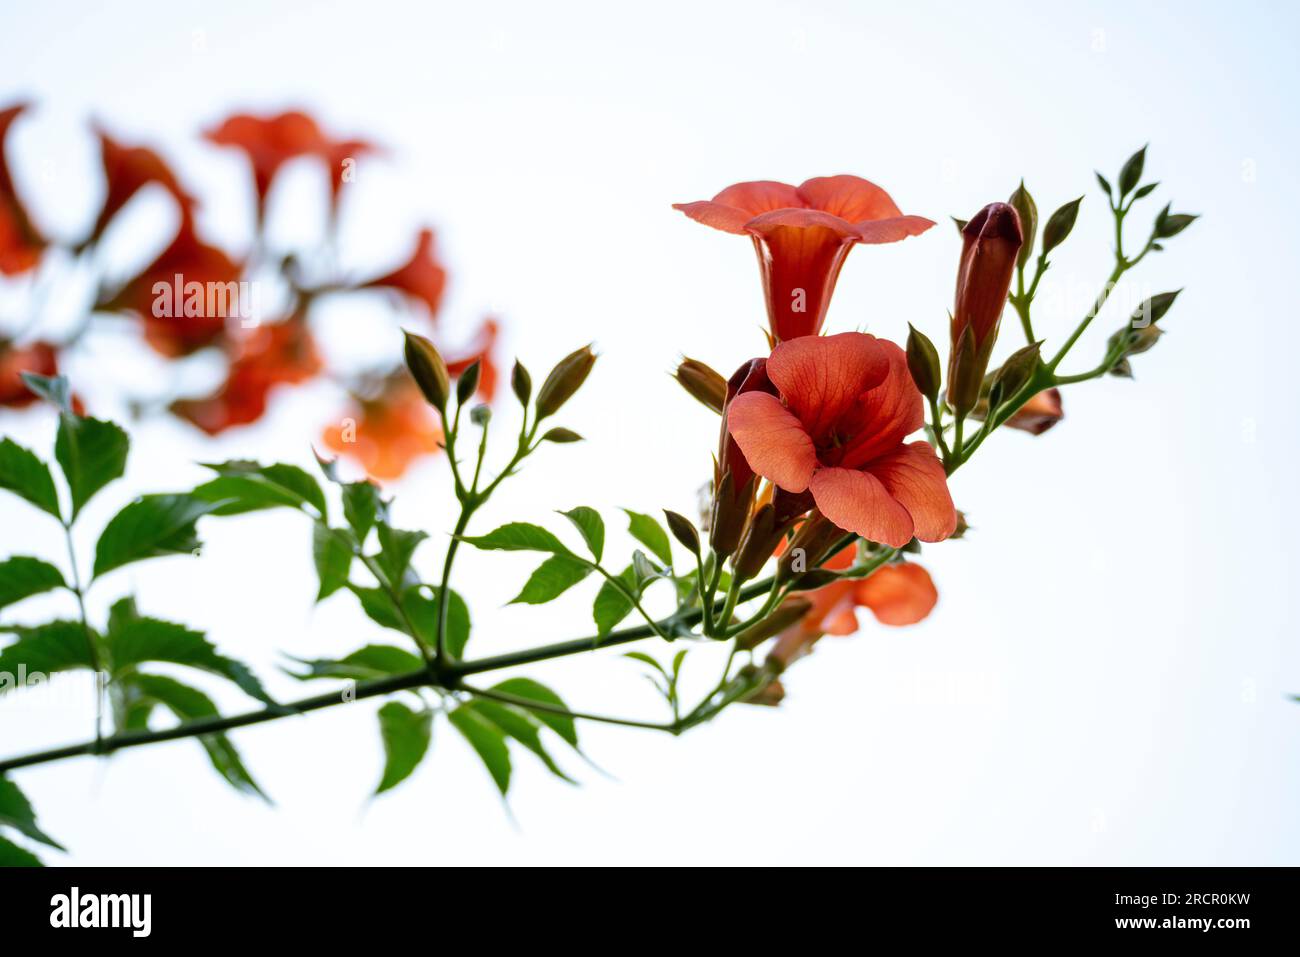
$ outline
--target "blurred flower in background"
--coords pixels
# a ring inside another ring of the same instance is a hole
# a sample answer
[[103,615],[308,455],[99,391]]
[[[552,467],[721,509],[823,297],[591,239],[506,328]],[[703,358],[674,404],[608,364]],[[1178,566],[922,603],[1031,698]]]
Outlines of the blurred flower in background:
[[[10,128],[29,108],[22,102],[0,111],[0,288],[9,307],[0,318],[0,405],[15,410],[33,404],[20,373],[55,374],[103,323],[125,318],[141,343],[177,369],[171,395],[139,394],[140,382],[121,383],[121,403],[140,414],[167,412],[211,436],[258,422],[272,408],[277,391],[323,380],[336,385],[344,398],[331,422],[317,422],[327,446],[359,463],[374,479],[395,480],[417,459],[440,451],[441,429],[394,365],[352,373],[333,368],[317,337],[316,305],[329,297],[362,294],[396,326],[411,327],[435,337],[448,274],[438,256],[432,229],[419,229],[407,259],[374,278],[365,279],[336,261],[340,204],[355,176],[358,158],[382,152],[376,144],[356,137],[334,137],[306,112],[293,110],[265,116],[237,113],[209,127],[202,138],[215,147],[243,153],[252,182],[254,232],[239,255],[206,238],[199,224],[203,204],[158,150],[124,142],[97,126],[104,189],[101,207],[87,215],[89,230],[76,242],[45,236],[34,224],[10,174],[7,140]],[[269,200],[287,164],[301,160],[317,164],[328,174],[326,226],[304,248],[276,249],[269,237]],[[124,276],[109,273],[100,248],[122,242],[114,227],[144,192],[164,195],[177,214],[174,232],[158,241],[162,251]],[[497,319],[485,318],[471,344],[459,351],[441,344],[453,377],[480,361],[479,397],[490,402],[498,375],[493,356],[500,328]],[[90,271],[92,280],[69,329],[48,315],[49,288],[77,288],[70,279]],[[215,387],[194,395],[186,359],[197,353],[219,358],[222,372]],[[391,296],[375,298],[373,290],[388,290]]]

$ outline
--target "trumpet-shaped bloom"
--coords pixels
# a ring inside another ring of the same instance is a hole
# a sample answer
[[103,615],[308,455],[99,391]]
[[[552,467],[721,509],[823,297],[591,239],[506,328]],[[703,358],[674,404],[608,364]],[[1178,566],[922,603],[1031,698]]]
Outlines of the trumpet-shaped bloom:
[[410,297],[424,302],[432,316],[437,314],[446,282],[446,271],[437,259],[434,249],[434,238],[432,230],[424,229],[419,232],[416,246],[407,262],[390,273],[364,283],[362,287],[381,287],[395,289]]
[[0,111],[0,275],[16,275],[27,271],[39,261],[46,245],[45,240],[31,223],[25,207],[18,197],[5,157],[5,144],[10,126],[26,108],[26,104],[20,104]]
[[[938,602],[938,593],[929,573],[919,564],[908,562],[882,566],[864,580],[841,580],[799,596],[811,601],[811,607],[801,620],[781,633],[770,652],[771,657],[785,667],[802,655],[823,635],[844,636],[856,633],[859,628],[857,609],[869,608],[881,624],[897,627],[918,623],[928,616]],[[855,546],[850,546],[824,563],[823,567],[840,570],[848,568],[854,560]]]
[[828,337],[806,337],[779,344],[765,364],[767,376],[780,393],[746,392],[735,397],[727,412],[727,427],[752,469],[789,493],[809,491],[822,514],[840,528],[893,547],[902,547],[914,537],[926,542],[946,539],[956,527],[956,513],[948,490],[943,466],[927,441],[903,441],[924,424],[923,401],[909,373],[904,352],[895,345],[863,333],[846,333]]
[[122,145],[100,129],[101,162],[105,177],[105,198],[91,235],[92,240],[99,238],[115,215],[144,187],[153,184],[160,186],[174,198],[181,208],[183,219],[188,222],[196,202],[181,185],[175,174],[157,152],[145,147]]
[[798,187],[771,181],[745,182],[728,187],[711,200],[673,205],[694,220],[723,231],[751,236],[758,256],[772,335],[778,342],[819,333],[841,268],[853,245],[892,243],[921,233],[935,224],[920,216],[903,215],[888,194],[878,186],[854,175],[811,178]]
[[242,340],[230,365],[225,381],[216,393],[201,399],[176,401],[170,410],[212,436],[232,427],[256,422],[265,413],[272,391],[278,386],[300,384],[316,376],[322,368],[322,360],[306,324],[299,315],[283,322],[257,327]]
[[[186,216],[175,239],[144,271],[110,296],[102,297],[97,307],[106,311],[132,311],[143,317],[145,340],[160,354],[171,357],[187,354],[221,340],[229,318],[239,315],[238,291],[242,266],[221,250],[202,241],[195,231],[191,220]],[[173,293],[179,282],[181,295]]]
[[247,156],[253,173],[259,223],[263,219],[268,195],[274,178],[284,164],[300,156],[320,155],[326,141],[315,119],[300,111],[289,111],[273,116],[263,117],[246,114],[234,114],[204,135],[213,144],[239,149]]

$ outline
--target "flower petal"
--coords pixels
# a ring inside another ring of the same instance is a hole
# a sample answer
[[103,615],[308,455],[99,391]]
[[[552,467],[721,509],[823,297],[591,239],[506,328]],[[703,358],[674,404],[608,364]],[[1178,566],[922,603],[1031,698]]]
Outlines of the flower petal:
[[900,502],[910,515],[915,527],[915,534],[921,541],[934,542],[948,538],[955,531],[957,516],[947,484],[945,471],[933,448],[926,441],[917,441],[901,447],[896,451],[872,461],[867,467],[870,473],[877,477],[892,498]]
[[772,181],[754,181],[736,184],[721,191],[712,200],[681,204],[674,204],[673,208],[681,211],[694,220],[727,232],[743,234],[747,223],[757,215],[773,210],[793,207],[801,208],[804,204],[794,186]]
[[914,624],[926,618],[937,602],[938,594],[930,575],[922,566],[910,562],[883,566],[866,579],[857,584],[856,597],[858,603],[871,609],[881,624],[898,626]]
[[935,225],[933,221],[919,216],[903,216],[895,218],[857,223],[856,230],[859,241],[866,244],[882,244],[900,241],[906,238],[919,235]]
[[901,216],[901,212],[887,192],[869,181],[853,175],[836,175],[809,179],[798,187],[798,194],[810,208],[822,210],[854,223],[870,220],[882,220]]
[[901,442],[924,425],[923,399],[911,376],[904,351],[891,341],[878,340],[879,347],[888,364],[888,372],[884,379],[864,396],[862,401],[852,412],[851,418],[840,424],[849,437],[839,464],[849,468],[862,468],[878,456],[893,451]]
[[897,548],[905,545],[912,539],[914,531],[913,519],[906,508],[892,497],[878,478],[866,472],[843,468],[817,469],[809,485],[818,507],[824,516],[841,528],[873,541]]
[[800,492],[805,490],[816,466],[816,456],[812,440],[799,421],[775,396],[762,392],[748,392],[735,396],[727,411],[727,428],[753,470],[787,491]]
[[767,372],[807,431],[814,437],[822,437],[842,418],[854,409],[860,397],[879,386],[890,372],[890,362],[884,344],[871,335],[853,332],[824,337],[811,336],[793,339],[777,346],[768,361]]

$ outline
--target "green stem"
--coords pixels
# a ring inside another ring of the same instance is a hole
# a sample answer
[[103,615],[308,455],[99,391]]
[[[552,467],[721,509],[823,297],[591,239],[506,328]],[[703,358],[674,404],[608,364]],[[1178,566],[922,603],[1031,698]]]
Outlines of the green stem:
[[482,689],[463,684],[458,688],[474,696],[515,706],[530,711],[558,715],[575,719],[622,726],[675,733],[678,729],[677,722],[668,723],[652,722],[570,710],[566,708],[493,690]]
[[[241,714],[188,721],[163,730],[126,732],[95,741],[37,752],[0,761],[0,773],[79,756],[110,753],[135,747],[220,733],[365,699],[423,687],[440,687],[453,691],[460,678],[537,662],[592,652],[596,639],[587,637],[541,646],[481,659],[445,663],[440,679],[435,680],[428,669],[356,683],[345,693],[335,691]],[[646,626],[638,626],[613,633],[600,640],[600,648],[654,637],[654,631]],[[660,624],[665,627],[698,623],[702,618],[702,609],[691,609],[670,617]],[[772,586],[769,578],[755,583],[740,591],[743,599],[755,598]]]
[[84,598],[84,590],[81,579],[72,534],[72,522],[62,522],[72,578],[72,590],[76,598],[79,615],[96,685],[95,720],[95,739],[97,743],[103,742],[103,711],[105,688],[99,679],[104,671],[99,648],[89,624]]

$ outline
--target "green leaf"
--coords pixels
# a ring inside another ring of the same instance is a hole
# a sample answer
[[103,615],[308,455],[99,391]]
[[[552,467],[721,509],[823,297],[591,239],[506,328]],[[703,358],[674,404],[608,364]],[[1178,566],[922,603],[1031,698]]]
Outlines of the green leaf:
[[57,493],[48,466],[33,453],[5,437],[0,443],[0,489],[11,491],[57,518],[61,517]]
[[199,669],[230,680],[252,697],[267,703],[274,703],[250,669],[238,661],[222,656],[203,634],[179,624],[146,617],[138,617],[122,621],[107,636],[115,676],[146,662],[165,662]]
[[629,532],[667,566],[672,566],[672,555],[670,543],[667,533],[655,519],[648,515],[624,509],[629,518]]
[[356,535],[358,542],[363,544],[374,525],[382,503],[380,489],[370,481],[342,484],[342,496],[345,519]]
[[[348,588],[358,597],[366,614],[379,625],[411,635],[401,611],[416,629],[416,636],[428,647],[433,647],[436,639],[438,607],[437,599],[423,594],[425,586],[409,586],[402,593],[402,608],[400,612],[385,589],[364,587],[348,584]],[[470,634],[471,624],[468,608],[458,592],[450,591],[446,639],[446,650],[454,659],[461,656]]]
[[483,761],[502,795],[507,795],[511,774],[510,756],[503,731],[477,713],[471,705],[463,705],[448,713],[449,721],[465,738]]
[[129,447],[129,439],[124,431],[114,423],[75,415],[70,413],[62,413],[55,443],[55,455],[67,480],[71,494],[73,520],[94,494],[124,473]]
[[0,837],[0,867],[44,867],[40,859],[26,850]]
[[432,714],[429,710],[414,711],[400,702],[389,701],[378,712],[381,736],[386,757],[383,775],[375,793],[379,794],[391,789],[404,780],[414,771],[427,752],[432,735]]
[[0,609],[34,595],[67,585],[58,567],[33,557],[15,556],[0,563]]
[[322,519],[327,513],[326,500],[318,482],[302,468],[286,464],[263,466],[256,462],[245,460],[233,460],[222,463],[204,465],[218,474],[218,478],[196,488],[193,495],[206,500],[225,502],[214,514],[229,515],[277,507],[301,508],[309,504]]
[[291,659],[310,669],[304,673],[290,673],[301,681],[323,678],[360,681],[400,674],[408,674],[423,670],[425,666],[423,659],[404,649],[388,645],[368,645],[340,659]]
[[571,784],[578,783],[560,768],[546,750],[540,735],[540,724],[527,713],[501,703],[485,699],[477,699],[470,705],[485,719],[496,726],[508,737],[517,741],[539,758],[553,774]]
[[347,585],[354,554],[350,544],[345,537],[348,533],[329,529],[324,523],[318,522],[313,525],[313,558],[320,585],[316,600],[320,601]]
[[406,575],[415,549],[428,537],[427,533],[420,531],[408,531],[392,528],[387,522],[381,521],[378,526],[378,539],[381,551],[378,556],[378,563],[392,585],[399,588],[407,584]]
[[565,591],[585,578],[592,570],[591,565],[585,561],[570,555],[558,554],[552,556],[542,563],[532,574],[519,594],[510,603],[542,604],[553,600]]
[[[593,607],[593,618],[598,629],[598,634],[602,637],[612,631],[633,609],[633,603],[624,592],[611,582],[606,579],[597,593]],[[634,567],[629,565],[618,577],[629,592],[635,595],[639,593],[637,576]]]
[[8,626],[5,630],[18,635],[18,639],[0,651],[0,694],[20,687],[18,680],[21,668],[26,680],[38,673],[47,676],[66,670],[93,667],[85,626],[80,621],[58,620],[43,625],[28,627]]
[[[219,712],[212,700],[201,691],[166,676],[147,674],[134,674],[122,683],[130,700],[129,706],[134,717],[128,723],[135,723],[139,731],[147,727],[147,716],[153,705],[160,705],[168,709],[182,722],[219,716]],[[268,797],[248,771],[233,743],[223,734],[200,735],[199,740],[216,772],[238,791],[270,801]]]
[[0,826],[7,826],[15,829],[29,838],[60,850],[65,850],[61,845],[42,831],[37,824],[35,813],[30,803],[15,783],[0,775]]
[[526,523],[510,523],[500,527],[484,536],[476,537],[468,537],[463,540],[481,549],[515,551],[539,551],[557,554],[571,554],[567,548],[550,532],[539,526]]
[[127,506],[108,522],[98,541],[93,572],[95,577],[132,562],[173,554],[194,553],[199,547],[195,523],[199,518],[212,512],[220,504],[181,494],[143,496]]
[[1112,189],[1111,185],[1105,176],[1098,171],[1095,171],[1095,175],[1098,182],[1104,192],[1107,196],[1109,201],[1112,196]]
[[579,506],[569,511],[560,513],[569,519],[578,529],[596,561],[600,562],[602,558],[605,535],[605,528],[603,520],[597,511],[589,507]]
[[[491,690],[517,698],[524,699],[568,710],[567,705],[554,691],[534,680],[522,677],[514,677],[492,686]],[[578,736],[574,719],[567,715],[538,710],[531,712],[539,721],[549,727],[572,747],[578,749]]]
[[52,376],[45,376],[30,372],[22,372],[21,377],[24,383],[33,394],[50,403],[62,412],[69,414],[72,410],[72,403],[70,386],[66,377],[60,375]]

